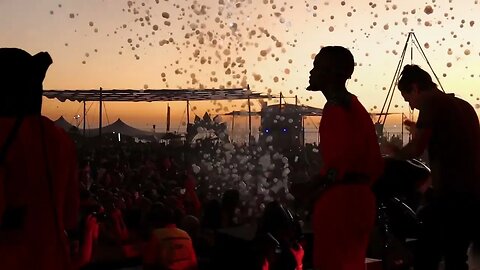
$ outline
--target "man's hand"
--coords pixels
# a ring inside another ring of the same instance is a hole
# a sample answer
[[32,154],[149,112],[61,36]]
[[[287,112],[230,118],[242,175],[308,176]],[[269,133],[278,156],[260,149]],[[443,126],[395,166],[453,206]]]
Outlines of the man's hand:
[[408,119],[405,119],[404,122],[403,122],[407,130],[412,136],[413,137],[415,137],[417,133],[416,122],[413,121]]
[[421,194],[425,194],[429,189],[432,185],[432,180],[430,175],[428,178],[421,182],[417,185],[417,191],[421,193]]
[[326,177],[319,175],[314,175],[310,181],[300,183],[296,183],[291,186],[290,189],[291,194],[295,197],[296,202],[307,209],[311,209],[316,200],[331,184],[330,180]]
[[389,142],[384,142],[380,145],[381,153],[388,156],[395,156],[398,151],[400,150],[399,146],[393,143]]

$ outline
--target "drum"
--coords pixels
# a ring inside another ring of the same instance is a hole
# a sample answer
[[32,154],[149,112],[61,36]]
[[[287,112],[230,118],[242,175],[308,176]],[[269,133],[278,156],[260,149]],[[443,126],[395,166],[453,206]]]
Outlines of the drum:
[[384,173],[373,186],[373,190],[378,199],[382,200],[394,197],[408,197],[415,193],[418,187],[428,179],[431,173],[429,168],[422,162],[416,159],[402,160],[396,159],[389,157],[384,157],[385,165]]
[[406,160],[399,160],[388,157],[384,157],[385,163],[385,169],[383,174],[373,186],[373,190],[377,198],[378,211],[377,216],[376,229],[372,235],[369,251],[369,255],[374,258],[380,258],[383,262],[383,268],[387,270],[396,269],[408,269],[412,264],[412,246],[415,242],[409,241],[417,238],[421,223],[417,216],[415,211],[418,207],[421,195],[417,190],[429,177],[431,173],[429,168],[422,162],[416,159]]

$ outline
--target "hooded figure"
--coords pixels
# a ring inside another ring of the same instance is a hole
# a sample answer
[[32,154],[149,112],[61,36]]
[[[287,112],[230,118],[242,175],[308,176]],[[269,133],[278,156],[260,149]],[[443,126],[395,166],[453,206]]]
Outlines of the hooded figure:
[[0,92],[2,96],[0,100],[0,269],[71,269],[69,243],[64,230],[76,228],[79,204],[79,185],[78,181],[75,146],[67,134],[46,117],[41,116],[42,92],[42,83],[48,68],[52,62],[48,53],[43,52],[32,56],[23,50],[14,48],[0,48]]
[[53,63],[50,55],[46,52],[41,52],[33,56],[23,50],[15,48],[0,48],[0,90],[3,97],[0,101],[0,116],[40,115],[41,111],[42,96],[43,90],[42,84],[49,66]]

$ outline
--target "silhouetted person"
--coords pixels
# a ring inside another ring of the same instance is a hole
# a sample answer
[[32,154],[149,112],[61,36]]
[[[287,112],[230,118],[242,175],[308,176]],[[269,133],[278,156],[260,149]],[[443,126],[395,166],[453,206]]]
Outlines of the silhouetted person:
[[239,205],[240,201],[240,194],[238,190],[234,189],[230,189],[225,191],[222,197],[222,201],[221,205],[222,209],[222,221],[221,225],[223,228],[228,227],[230,227],[238,225],[238,221],[236,217],[236,210]]
[[478,224],[480,189],[480,127],[478,117],[474,109],[468,102],[449,94],[440,91],[427,72],[416,65],[406,65],[403,70],[398,85],[402,95],[411,108],[419,110],[418,121],[412,125],[413,137],[411,142],[394,153],[395,157],[405,159],[419,157],[427,148],[432,176],[433,195],[430,201],[419,215],[423,222],[423,227],[418,242],[418,247],[415,258],[415,269],[438,269],[439,262],[444,257],[446,270],[463,270],[468,269],[467,260],[467,250],[474,234],[474,230],[478,230]]
[[301,237],[301,230],[298,221],[289,210],[276,201],[272,201],[266,205],[263,216],[257,230],[255,242],[257,247],[257,254],[259,257],[257,264],[262,265],[257,269],[268,270],[303,270],[303,263],[304,251],[299,241]]
[[75,146],[66,133],[46,117],[41,116],[42,92],[42,82],[52,61],[48,53],[42,52],[33,56],[22,50],[14,48],[0,48],[0,130],[0,269],[71,269],[69,245],[65,230],[74,228],[77,223],[79,207],[79,188]]
[[222,226],[222,206],[220,202],[218,200],[212,199],[206,203],[204,208],[202,220],[202,226],[203,228],[208,230],[215,231],[221,228]]
[[[319,181],[324,181],[328,188],[315,199],[312,220],[314,239],[313,261],[314,269],[329,270],[364,270],[366,253],[370,233],[374,225],[376,208],[375,199],[370,187],[383,171],[383,163],[373,123],[369,114],[356,97],[347,90],[345,84],[352,74],[354,69],[354,57],[348,49],[338,46],[323,47],[315,58],[313,68],[310,72],[310,84],[307,90],[321,91],[327,100],[324,109],[319,131],[320,135],[320,151],[323,161]],[[309,193],[315,193],[312,189]]]
[[150,217],[155,227],[145,248],[143,262],[144,262],[143,269],[174,270],[193,270],[197,269],[197,260],[192,241],[188,233],[176,227],[174,212],[171,208],[162,204],[154,204],[151,210]]

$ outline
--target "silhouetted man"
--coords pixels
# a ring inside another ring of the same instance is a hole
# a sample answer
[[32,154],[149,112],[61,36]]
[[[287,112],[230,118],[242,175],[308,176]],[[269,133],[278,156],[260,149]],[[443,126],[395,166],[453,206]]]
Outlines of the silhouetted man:
[[479,230],[476,226],[480,208],[480,127],[478,117],[473,107],[467,102],[452,95],[440,91],[427,72],[416,65],[406,65],[403,70],[398,85],[402,95],[411,108],[419,110],[418,122],[413,127],[413,140],[404,147],[396,151],[393,155],[399,158],[406,159],[419,157],[427,148],[432,175],[433,198],[424,208],[420,215],[423,222],[423,227],[418,242],[418,246],[415,258],[415,269],[438,269],[439,262],[444,256],[445,270],[467,270],[467,250],[473,237],[474,230]]
[[352,75],[354,68],[354,58],[350,51],[343,47],[337,46],[331,46],[322,48],[315,58],[313,68],[310,73],[310,85],[306,90],[321,91],[327,100],[320,125],[320,152],[323,160],[323,164],[320,174],[322,180],[330,183],[328,188],[315,200],[312,220],[313,224],[314,242],[313,261],[315,270],[364,270],[366,253],[370,233],[374,225],[376,208],[374,196],[369,186],[379,177],[383,170],[383,162],[378,144],[374,126],[369,114],[357,98],[346,89],[346,82]]

